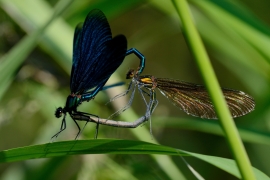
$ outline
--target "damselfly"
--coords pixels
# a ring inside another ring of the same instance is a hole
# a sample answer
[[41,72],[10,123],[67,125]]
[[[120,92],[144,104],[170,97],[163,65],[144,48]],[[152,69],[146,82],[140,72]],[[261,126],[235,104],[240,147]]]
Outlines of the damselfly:
[[79,117],[83,120],[88,121],[90,116],[99,117],[92,114],[77,111],[77,107],[84,101],[89,101],[95,97],[100,90],[102,90],[105,84],[110,77],[121,64],[126,56],[133,53],[140,59],[140,65],[137,71],[138,75],[143,71],[145,63],[144,56],[134,48],[127,50],[127,41],[125,35],[119,35],[113,38],[112,37],[110,26],[105,16],[102,11],[96,9],[91,11],[87,16],[84,22],[77,25],[74,35],[73,48],[73,58],[70,82],[70,94],[67,98],[65,108],[60,107],[56,109],[55,116],[59,118],[64,115],[59,132],[55,134],[52,138],[57,137],[66,127],[66,114],[69,113],[79,130],[76,139],[80,133],[81,129],[76,121],[80,119],[72,118],[75,117]]
[[[156,88],[174,105],[188,114],[194,116],[207,119],[216,119],[217,117],[215,110],[209,95],[206,89],[203,85],[199,85],[187,82],[172,79],[164,78],[157,78],[151,75],[147,75],[139,76],[134,70],[130,70],[127,74],[126,79],[132,79],[132,80],[127,91],[116,96],[110,101],[112,101],[127,94],[131,91],[131,97],[127,105],[112,115],[113,116],[117,115],[124,111],[130,107],[133,100],[136,89],[139,91],[143,98],[147,108],[146,111],[146,115],[149,116],[152,114],[158,104],[158,101],[156,97]],[[253,98],[249,95],[241,91],[224,88],[222,88],[222,91],[232,116],[233,118],[237,117],[242,116],[254,110],[255,106],[255,102]],[[147,94],[150,98],[148,102],[144,97],[144,94]]]

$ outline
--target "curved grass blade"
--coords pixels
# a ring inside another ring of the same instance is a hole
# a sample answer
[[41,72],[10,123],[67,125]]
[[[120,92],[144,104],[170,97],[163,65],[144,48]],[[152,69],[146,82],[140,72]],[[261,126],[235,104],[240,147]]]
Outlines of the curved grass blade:
[[[241,177],[236,165],[235,161],[228,159],[200,154],[185,151],[165,146],[150,143],[141,141],[120,140],[104,139],[94,140],[67,141],[51,143],[37,145],[18,148],[2,151],[0,153],[0,163],[9,162],[13,162],[32,159],[47,158],[54,157],[58,157],[70,155],[87,154],[152,154],[184,156],[188,156],[195,157],[213,165],[239,178]],[[264,180],[269,180],[270,178],[260,171],[255,168],[252,169],[256,175],[257,179]]]

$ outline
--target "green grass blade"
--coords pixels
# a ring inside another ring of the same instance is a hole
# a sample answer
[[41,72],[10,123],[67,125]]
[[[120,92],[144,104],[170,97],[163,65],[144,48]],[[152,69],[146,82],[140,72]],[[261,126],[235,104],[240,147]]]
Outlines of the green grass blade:
[[[213,156],[209,156],[185,151],[165,146],[139,141],[122,140],[104,139],[99,139],[97,140],[89,140],[67,141],[44,144],[24,147],[7,150],[0,152],[0,162],[12,162],[33,159],[46,158],[66,156],[74,155],[87,154],[156,154],[163,155],[190,156],[195,157],[213,165],[239,178],[241,177],[237,167],[235,161],[228,159]],[[266,175],[257,169],[253,168],[257,178],[262,180],[270,179]]]
[[[207,162],[229,173],[235,176],[240,179],[241,179],[241,176],[239,172],[236,164],[235,161],[229,159],[218,157],[205,155],[199,154],[191,153],[184,151],[182,151],[190,155],[199,159]],[[269,177],[262,172],[255,168],[252,168],[253,171],[255,175],[256,179],[260,180],[263,179],[269,179]]]
[[[5,55],[1,60],[0,73],[1,71],[0,82],[0,87],[4,87],[0,89],[0,100],[8,86],[10,85],[13,78],[12,78],[15,74],[17,70],[21,65],[25,59],[29,54],[36,46],[39,40],[42,36],[42,35],[52,22],[66,9],[68,5],[70,5],[72,1],[64,1],[64,0],[59,2],[60,6],[58,5],[56,10],[55,11],[49,18],[43,25],[28,36],[24,37],[20,42]],[[0,2],[4,4],[5,4],[5,1]]]
[[[181,129],[195,131],[202,132],[206,133],[220,136],[224,136],[224,132],[217,121],[205,121],[189,118],[167,117],[160,117],[154,116],[151,118],[155,119],[155,123],[153,125],[154,128],[164,128],[164,127],[176,129],[180,130]],[[243,141],[246,142],[250,143],[266,145],[270,146],[270,133],[259,131],[246,128],[239,125],[240,126],[237,126],[239,133]]]
[[180,18],[183,24],[183,32],[187,40],[187,42],[193,54],[201,72],[202,76],[204,80],[208,91],[215,107],[217,114],[220,120],[226,136],[229,142],[231,148],[234,155],[243,179],[251,179],[251,180],[255,179],[254,173],[251,169],[251,164],[248,157],[237,130],[233,120],[227,107],[227,105],[220,89],[219,85],[205,49],[202,42],[200,37],[192,21],[191,14],[187,2],[184,0],[180,1],[173,1],[178,12]]

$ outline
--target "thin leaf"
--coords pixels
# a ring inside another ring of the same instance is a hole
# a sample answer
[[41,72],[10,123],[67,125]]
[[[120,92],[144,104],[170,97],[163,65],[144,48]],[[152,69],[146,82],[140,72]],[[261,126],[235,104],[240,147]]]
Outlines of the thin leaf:
[[[235,162],[234,160],[227,159],[218,157],[199,154],[185,151],[165,146],[150,143],[141,141],[120,140],[104,139],[100,140],[90,140],[68,141],[59,142],[43,144],[18,148],[2,151],[0,153],[0,162],[13,162],[32,159],[47,158],[54,157],[58,157],[70,155],[89,154],[152,154],[186,156],[190,156],[195,157],[211,164],[239,178],[241,177]],[[258,179],[263,180],[270,179],[263,173],[255,168],[252,168]]]

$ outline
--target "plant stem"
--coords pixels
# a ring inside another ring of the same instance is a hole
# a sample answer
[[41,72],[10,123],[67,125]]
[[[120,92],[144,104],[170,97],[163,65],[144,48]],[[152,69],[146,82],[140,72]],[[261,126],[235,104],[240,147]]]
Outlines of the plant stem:
[[236,127],[228,109],[224,98],[213,69],[210,62],[209,58],[204,47],[201,39],[196,29],[192,20],[190,11],[186,0],[172,0],[173,4],[174,4],[177,11],[182,22],[182,30],[185,36],[187,42],[198,66],[200,70],[208,91],[211,98],[215,107],[216,112],[224,131],[237,164],[243,179],[248,180],[254,180],[255,178],[254,172],[252,171],[251,164],[248,157]]

